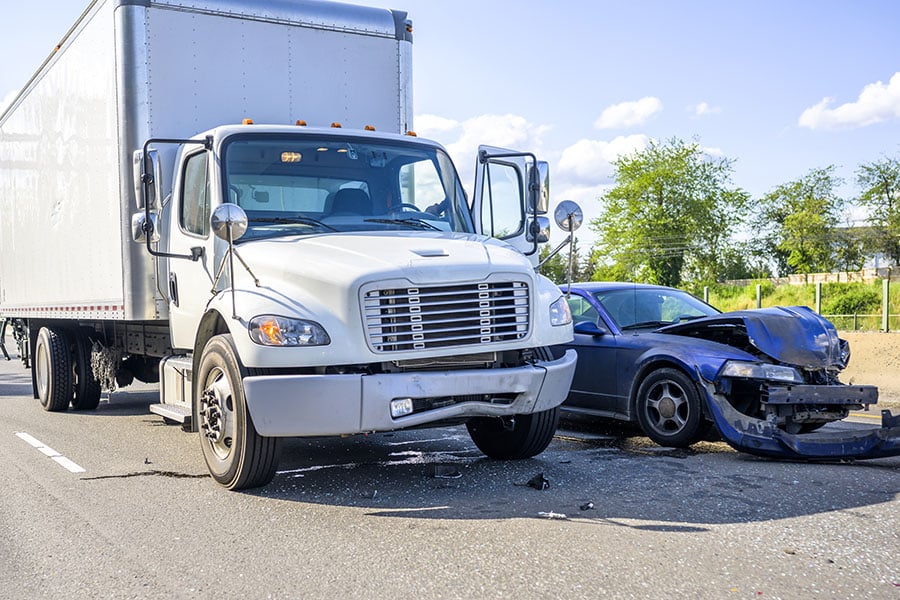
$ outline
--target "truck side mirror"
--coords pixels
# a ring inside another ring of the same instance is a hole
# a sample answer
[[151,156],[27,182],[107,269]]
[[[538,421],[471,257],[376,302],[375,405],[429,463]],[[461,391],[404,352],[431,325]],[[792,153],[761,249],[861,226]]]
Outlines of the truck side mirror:
[[528,219],[529,225],[527,233],[527,242],[533,242],[536,240],[538,244],[549,242],[551,230],[549,217],[539,216],[533,218],[529,217]]
[[144,210],[145,206],[149,206],[153,210],[160,210],[162,194],[161,177],[161,167],[159,153],[156,149],[149,149],[146,161],[142,150],[136,150],[133,154],[133,181],[136,206],[138,210]]
[[544,161],[538,161],[529,167],[529,179],[532,183],[531,196],[530,194],[531,201],[530,205],[533,207],[535,215],[542,215],[547,213],[549,209],[550,195],[549,162]]

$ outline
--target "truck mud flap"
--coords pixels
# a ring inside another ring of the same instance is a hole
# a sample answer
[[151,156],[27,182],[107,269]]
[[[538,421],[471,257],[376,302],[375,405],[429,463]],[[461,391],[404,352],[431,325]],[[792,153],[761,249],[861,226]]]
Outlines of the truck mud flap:
[[882,410],[882,426],[838,431],[825,430],[802,434],[790,434],[766,421],[749,417],[733,408],[724,397],[708,392],[709,411],[723,439],[736,450],[760,456],[809,460],[874,459],[900,455],[900,415],[893,416],[889,410]]

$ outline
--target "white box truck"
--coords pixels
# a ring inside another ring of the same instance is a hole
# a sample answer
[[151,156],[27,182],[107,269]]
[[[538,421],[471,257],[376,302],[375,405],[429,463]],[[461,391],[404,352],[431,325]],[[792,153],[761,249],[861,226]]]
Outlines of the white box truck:
[[572,339],[571,317],[560,290],[535,271],[537,248],[548,236],[547,166],[532,155],[487,148],[480,150],[473,196],[468,200],[445,149],[412,134],[411,69],[412,24],[403,12],[308,0],[94,0],[0,118],[0,316],[12,323],[20,354],[31,368],[34,394],[48,411],[95,409],[104,390],[138,381],[160,383],[160,402],[149,409],[198,433],[211,477],[231,490],[265,485],[274,476],[283,437],[339,435],[465,423],[475,444],[491,458],[519,458],[537,455],[549,444],[575,368],[574,351],[555,361],[544,348]]

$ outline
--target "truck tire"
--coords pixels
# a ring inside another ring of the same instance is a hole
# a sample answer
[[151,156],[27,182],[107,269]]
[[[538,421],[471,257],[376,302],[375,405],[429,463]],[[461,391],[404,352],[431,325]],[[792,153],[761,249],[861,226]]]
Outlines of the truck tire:
[[505,460],[530,458],[544,451],[554,437],[558,424],[560,412],[558,406],[552,409],[532,414],[515,415],[511,423],[500,418],[492,417],[481,417],[470,419],[467,424],[468,431],[473,442],[484,454],[491,458]]
[[67,334],[63,330],[52,328],[42,327],[39,331],[35,345],[34,367],[35,371],[35,378],[39,401],[46,411],[55,412],[66,411],[73,397],[73,373],[72,358]]
[[91,365],[91,344],[89,339],[81,334],[76,334],[74,341],[73,364],[74,382],[74,395],[71,402],[72,408],[76,410],[93,410],[98,407],[101,396],[101,383],[94,375]]
[[201,355],[196,381],[196,397],[199,431],[203,454],[211,476],[219,483],[231,491],[263,486],[270,482],[276,471],[280,450],[280,439],[260,436],[256,430],[246,404],[242,382],[247,370],[239,360],[231,335],[216,335],[208,341]]

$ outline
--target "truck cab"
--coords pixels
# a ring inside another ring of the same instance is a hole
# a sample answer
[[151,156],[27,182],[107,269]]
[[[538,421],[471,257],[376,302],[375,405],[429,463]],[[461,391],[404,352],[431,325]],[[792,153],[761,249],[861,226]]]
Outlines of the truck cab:
[[[138,237],[159,260],[158,280],[165,281],[173,354],[161,361],[162,402],[151,410],[200,430],[209,469],[228,488],[260,483],[238,466],[249,460],[249,470],[271,477],[279,437],[357,434],[417,426],[467,423],[474,441],[489,456],[515,459],[539,453],[550,442],[575,367],[574,353],[553,361],[543,348],[571,339],[571,321],[564,298],[514,243],[536,247],[542,224],[535,208],[545,190],[539,183],[543,167],[528,164],[527,156],[494,149],[502,157],[498,167],[481,154],[482,181],[491,181],[491,168],[500,172],[487,192],[476,187],[484,215],[495,215],[492,228],[513,243],[482,235],[452,162],[441,145],[410,135],[299,126],[244,124],[213,129],[178,147],[171,195],[165,203],[154,203],[155,194],[146,185],[144,209],[134,220],[159,224],[157,250],[142,226]],[[162,176],[152,171],[154,162],[139,160],[141,180],[151,182]],[[500,232],[496,225],[517,219],[521,221]],[[269,450],[241,457],[261,445]]]

